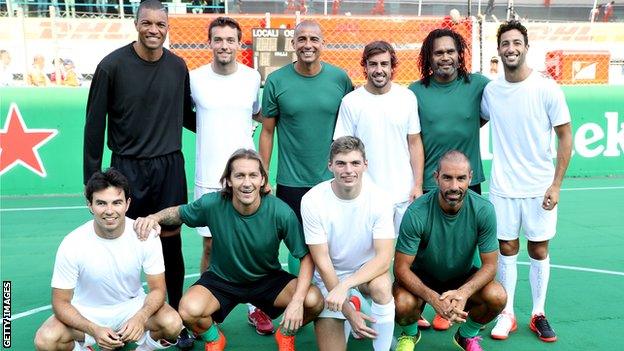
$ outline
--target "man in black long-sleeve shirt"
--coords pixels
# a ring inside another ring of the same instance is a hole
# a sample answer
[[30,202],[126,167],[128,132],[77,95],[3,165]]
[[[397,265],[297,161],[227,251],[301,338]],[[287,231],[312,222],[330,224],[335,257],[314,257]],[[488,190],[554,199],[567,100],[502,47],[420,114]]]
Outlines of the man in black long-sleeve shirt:
[[[195,115],[192,108],[188,70],[183,60],[163,47],[168,29],[168,18],[164,6],[157,0],[147,0],[140,5],[135,22],[139,40],[114,51],[103,59],[98,66],[94,75],[88,99],[84,135],[84,179],[85,183],[93,173],[101,169],[105,130],[108,123],[107,144],[112,153],[111,166],[122,172],[130,181],[132,203],[126,215],[132,218],[147,215],[168,207],[187,203],[187,192],[183,156],[181,152],[182,126],[195,131]],[[161,235],[166,270],[165,274],[169,304],[177,310],[182,293],[184,270],[179,226],[165,228]]]

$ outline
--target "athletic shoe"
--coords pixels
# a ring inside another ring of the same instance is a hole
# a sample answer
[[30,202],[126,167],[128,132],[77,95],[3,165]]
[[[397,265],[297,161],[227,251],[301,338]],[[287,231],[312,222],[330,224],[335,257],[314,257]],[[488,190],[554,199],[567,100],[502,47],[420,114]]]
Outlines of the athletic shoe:
[[278,328],[277,332],[275,334],[275,339],[278,347],[278,351],[295,351],[295,337],[294,335],[290,336],[283,335],[281,332],[281,328]]
[[415,346],[420,340],[421,336],[421,332],[419,329],[417,333],[415,336],[404,335],[406,334],[402,333],[401,332],[401,336],[398,337],[395,351],[413,351],[415,347]]
[[421,316],[417,322],[418,328],[421,329],[428,329],[432,326],[431,325],[428,320]]
[[462,350],[467,351],[483,351],[480,345],[480,341],[483,339],[479,336],[477,336],[470,338],[465,338],[461,336],[458,329],[453,338],[454,343]]
[[434,317],[432,325],[434,330],[441,331],[448,330],[450,327],[450,321],[444,318],[440,315],[436,313],[435,317]]
[[555,342],[557,339],[555,332],[550,325],[546,318],[543,314],[538,314],[532,316],[529,326],[532,331],[537,334],[539,339],[545,342]]
[[226,339],[223,333],[219,329],[218,334],[219,334],[217,340],[212,341],[210,342],[206,342],[204,347],[206,351],[222,351],[224,350],[227,343]]
[[517,330],[517,325],[515,316],[507,312],[502,312],[497,318],[496,324],[491,331],[491,338],[498,340],[506,340],[508,337],[510,332],[513,332]]
[[194,341],[195,339],[193,335],[188,333],[188,329],[184,328],[178,337],[176,346],[181,350],[187,351],[192,349],[194,345]]
[[[361,311],[361,302],[359,297],[354,295],[349,297],[349,301],[352,305],[355,310],[359,312]],[[351,334],[353,338],[357,339],[361,339],[364,338],[355,332],[356,331],[351,330]],[[350,323],[347,321],[345,321],[345,325],[346,324]]]
[[263,335],[269,335],[274,333],[274,328],[273,323],[270,317],[265,313],[256,307],[253,313],[248,313],[248,323],[254,326],[258,334]]

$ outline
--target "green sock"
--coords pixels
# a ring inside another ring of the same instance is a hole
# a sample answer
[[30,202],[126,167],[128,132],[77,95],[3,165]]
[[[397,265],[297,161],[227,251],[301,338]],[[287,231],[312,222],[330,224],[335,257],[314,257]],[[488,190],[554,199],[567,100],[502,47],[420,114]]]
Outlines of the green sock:
[[219,336],[219,332],[217,326],[213,323],[208,330],[201,334],[203,340],[207,342],[211,342],[217,340]]
[[417,322],[414,322],[414,323],[404,326],[402,326],[403,331],[405,335],[412,336],[416,336],[418,332],[418,326]]
[[283,335],[288,337],[296,335],[295,334],[295,333],[291,331],[287,331],[282,327],[280,327],[279,330],[279,332]]
[[469,317],[468,316],[465,323],[461,325],[459,329],[459,333],[462,337],[467,338],[471,338],[477,336],[483,324],[478,323],[473,320]]

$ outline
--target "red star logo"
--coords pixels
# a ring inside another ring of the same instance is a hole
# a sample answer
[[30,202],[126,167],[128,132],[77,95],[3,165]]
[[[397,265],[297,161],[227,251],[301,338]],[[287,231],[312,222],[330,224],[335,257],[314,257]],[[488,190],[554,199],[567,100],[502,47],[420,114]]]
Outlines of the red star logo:
[[10,107],[4,127],[0,132],[0,175],[5,173],[17,165],[20,164],[42,177],[46,177],[47,174],[37,150],[59,132],[55,129],[28,129],[25,124],[17,105],[13,103]]

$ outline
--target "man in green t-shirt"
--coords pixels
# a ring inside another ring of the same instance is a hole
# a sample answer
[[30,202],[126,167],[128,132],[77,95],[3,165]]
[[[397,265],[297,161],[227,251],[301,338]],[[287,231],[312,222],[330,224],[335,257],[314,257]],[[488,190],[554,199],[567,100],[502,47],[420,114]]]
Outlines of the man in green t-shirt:
[[[194,202],[185,205],[167,208],[157,213],[136,220],[135,229],[140,237],[147,237],[152,230],[160,231],[160,225],[186,224],[192,227],[208,226],[213,236],[213,251],[209,268],[182,298],[179,311],[185,325],[206,340],[206,350],[224,350],[226,339],[213,322],[221,323],[238,303],[251,303],[260,308],[273,319],[284,313],[283,317],[275,336],[279,350],[294,350],[294,334],[302,326],[316,318],[323,308],[323,298],[318,288],[310,285],[313,271],[313,263],[295,214],[286,204],[269,193],[266,173],[259,155],[253,150],[239,149],[228,160],[221,181],[224,186],[223,191],[206,194]],[[281,240],[285,243],[292,255],[300,260],[299,278],[281,269],[278,255]]]
[[[496,236],[496,219],[493,205],[485,198],[468,189],[473,174],[469,160],[461,151],[451,150],[442,155],[438,162],[434,178],[439,189],[430,192],[415,200],[409,207],[403,219],[396,248],[394,265],[395,283],[393,290],[396,308],[396,321],[403,329],[396,351],[413,350],[420,337],[417,323],[425,303],[430,304],[440,316],[451,322],[462,323],[454,338],[454,342],[464,350],[476,350],[480,339],[477,335],[481,327],[496,317],[505,306],[507,296],[502,285],[495,280],[498,252],[498,244]],[[482,263],[480,269],[473,266],[473,257],[478,249]]]

